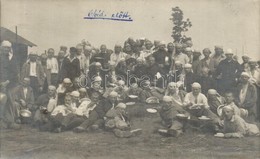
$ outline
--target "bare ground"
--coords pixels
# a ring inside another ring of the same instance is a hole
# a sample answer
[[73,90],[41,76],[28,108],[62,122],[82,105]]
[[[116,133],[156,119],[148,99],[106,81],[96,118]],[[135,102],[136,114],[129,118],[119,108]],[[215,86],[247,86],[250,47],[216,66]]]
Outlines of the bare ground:
[[219,159],[225,158],[232,159],[255,159],[260,158],[260,142],[259,137],[250,137],[239,139],[230,139],[216,138],[211,134],[207,134],[199,132],[186,132],[184,135],[177,138],[169,137],[164,137],[154,132],[154,130],[159,127],[159,123],[160,119],[158,114],[146,114],[142,111],[138,110],[137,114],[134,109],[129,112],[138,116],[145,116],[133,118],[133,128],[142,128],[143,132],[140,136],[129,138],[117,138],[110,132],[88,133],[76,134],[72,132],[64,132],[59,134],[46,132],[40,132],[25,125],[23,126],[22,130],[17,131],[13,130],[1,130],[1,158],[30,159],[108,159],[142,159],[146,158],[151,159],[212,159],[218,158]]

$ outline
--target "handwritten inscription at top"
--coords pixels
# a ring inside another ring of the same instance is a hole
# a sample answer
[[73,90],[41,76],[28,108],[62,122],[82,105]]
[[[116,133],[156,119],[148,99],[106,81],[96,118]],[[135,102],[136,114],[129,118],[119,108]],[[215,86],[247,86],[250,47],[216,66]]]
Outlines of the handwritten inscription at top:
[[108,20],[125,21],[133,21],[133,20],[128,12],[120,11],[112,14],[108,14],[104,12],[106,11],[100,10],[94,9],[96,10],[90,10],[92,11],[88,12],[87,16],[84,17],[84,19],[97,19]]

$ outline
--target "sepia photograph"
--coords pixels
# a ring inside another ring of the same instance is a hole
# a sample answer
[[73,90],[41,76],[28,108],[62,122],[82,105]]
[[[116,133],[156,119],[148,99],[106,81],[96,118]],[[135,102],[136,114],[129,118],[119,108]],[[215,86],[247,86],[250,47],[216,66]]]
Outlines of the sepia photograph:
[[260,159],[260,9],[260,0],[101,0],[0,0],[0,159]]

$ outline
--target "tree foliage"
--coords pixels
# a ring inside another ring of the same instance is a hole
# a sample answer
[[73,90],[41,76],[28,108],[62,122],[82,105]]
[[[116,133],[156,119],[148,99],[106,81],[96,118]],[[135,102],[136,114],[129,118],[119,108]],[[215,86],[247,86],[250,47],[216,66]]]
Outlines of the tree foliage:
[[171,13],[172,18],[169,19],[172,20],[173,24],[173,29],[171,37],[172,36],[174,40],[174,42],[176,42],[183,43],[189,40],[191,40],[191,37],[186,37],[184,33],[187,32],[192,25],[192,24],[188,17],[186,20],[182,20],[184,19],[184,15],[182,10],[178,7],[174,7],[176,8],[172,8],[172,15]]

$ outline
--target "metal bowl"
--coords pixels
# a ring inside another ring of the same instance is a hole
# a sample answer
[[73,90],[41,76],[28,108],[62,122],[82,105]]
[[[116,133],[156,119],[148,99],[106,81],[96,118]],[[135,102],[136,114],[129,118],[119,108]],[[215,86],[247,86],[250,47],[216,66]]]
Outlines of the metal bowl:
[[32,113],[28,110],[26,109],[24,109],[20,111],[20,115],[25,118],[28,118],[32,116]]

